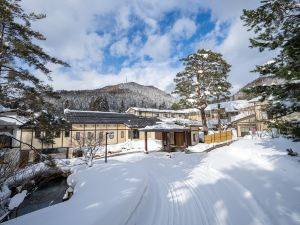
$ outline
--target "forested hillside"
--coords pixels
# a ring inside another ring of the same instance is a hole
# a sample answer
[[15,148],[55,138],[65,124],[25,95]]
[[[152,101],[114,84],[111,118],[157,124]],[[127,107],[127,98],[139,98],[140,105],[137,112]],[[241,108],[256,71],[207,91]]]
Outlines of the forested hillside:
[[151,86],[146,86],[142,85],[132,82],[128,83],[124,83],[105,87],[99,89],[89,90],[80,90],[70,91],[62,90],[58,92],[61,98],[56,100],[51,100],[54,104],[58,113],[62,113],[65,108],[83,110],[90,110],[109,111],[124,112],[127,108],[132,107],[141,107],[164,108],[170,108],[172,104],[176,101],[174,97],[159,89],[155,87]]

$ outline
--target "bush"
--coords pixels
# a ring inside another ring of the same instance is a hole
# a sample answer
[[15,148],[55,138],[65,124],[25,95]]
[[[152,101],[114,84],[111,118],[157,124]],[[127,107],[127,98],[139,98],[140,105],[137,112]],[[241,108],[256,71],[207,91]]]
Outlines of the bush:
[[288,155],[293,156],[298,156],[298,153],[294,151],[291,149],[286,149],[286,150],[288,153]]

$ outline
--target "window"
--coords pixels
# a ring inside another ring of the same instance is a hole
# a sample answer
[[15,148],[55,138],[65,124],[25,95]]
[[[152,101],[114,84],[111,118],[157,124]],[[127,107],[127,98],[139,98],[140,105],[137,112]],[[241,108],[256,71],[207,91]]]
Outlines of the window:
[[76,140],[80,140],[80,132],[76,132],[76,137],[75,138]]
[[36,129],[35,132],[35,138],[40,138],[41,136],[41,130],[40,129]]
[[99,132],[99,140],[103,140],[103,132]]
[[114,137],[114,131],[108,131],[112,134],[110,135],[108,134],[109,139],[113,139]]
[[92,132],[88,132],[87,134],[87,138],[90,139],[94,138],[93,137],[93,136]]
[[121,131],[121,138],[124,138],[124,131]]
[[156,113],[156,117],[159,117],[159,113]]
[[58,138],[60,137],[61,132],[60,131],[56,131],[55,133],[55,137]]
[[139,131],[137,130],[133,130],[133,139],[139,139]]
[[168,116],[168,114],[164,114],[164,117],[167,118]]
[[142,116],[142,112],[139,112],[139,116]]
[[65,137],[70,137],[70,130],[65,130]]
[[193,142],[196,142],[196,135],[197,134],[193,133]]

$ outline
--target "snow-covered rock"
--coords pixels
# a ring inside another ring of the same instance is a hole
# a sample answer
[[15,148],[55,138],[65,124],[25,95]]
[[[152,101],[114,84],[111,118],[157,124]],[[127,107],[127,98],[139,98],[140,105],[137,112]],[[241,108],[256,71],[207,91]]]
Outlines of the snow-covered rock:
[[8,210],[12,210],[18,207],[19,207],[19,206],[24,200],[27,195],[27,190],[23,190],[21,193],[18,193],[11,198],[8,208],[10,209]]

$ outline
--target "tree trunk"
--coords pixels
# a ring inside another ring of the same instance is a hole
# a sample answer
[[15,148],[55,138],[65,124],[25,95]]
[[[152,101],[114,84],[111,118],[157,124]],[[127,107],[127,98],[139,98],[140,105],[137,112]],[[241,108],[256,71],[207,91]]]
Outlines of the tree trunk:
[[220,116],[221,118],[220,105],[220,97],[218,94],[217,98],[218,106],[218,129],[220,133],[221,131],[221,120]]
[[205,136],[208,132],[207,121],[206,122],[205,108],[200,108],[201,117],[202,121],[202,126]]

